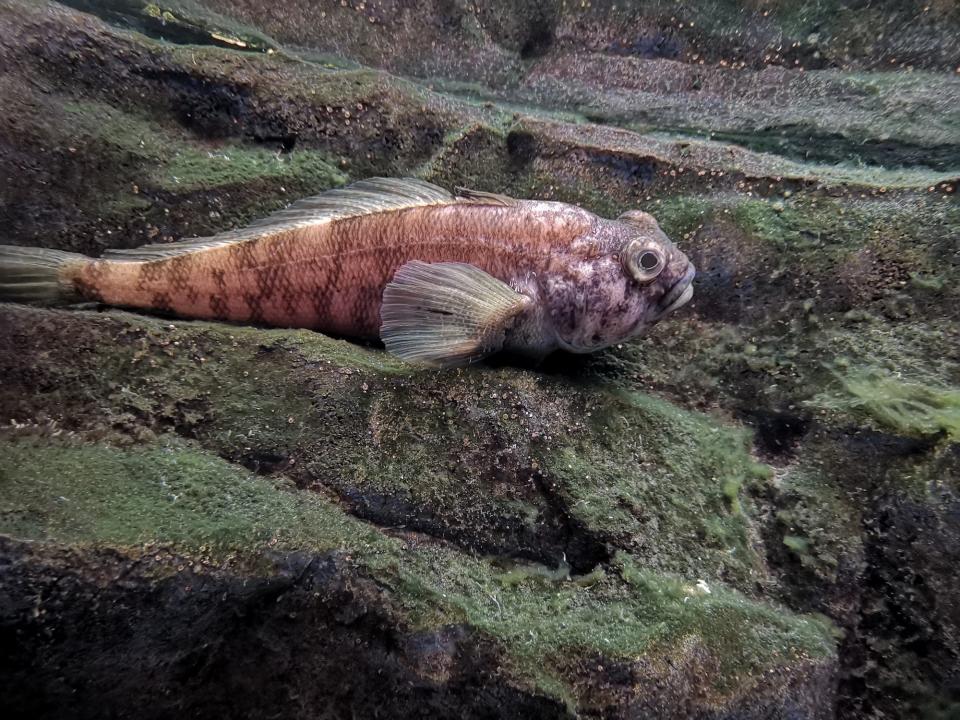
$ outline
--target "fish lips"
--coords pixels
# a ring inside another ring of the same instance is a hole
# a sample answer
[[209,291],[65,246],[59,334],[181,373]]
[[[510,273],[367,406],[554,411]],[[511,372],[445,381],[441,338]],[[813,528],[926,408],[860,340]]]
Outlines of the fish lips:
[[687,268],[684,274],[663,297],[658,304],[656,318],[659,319],[678,309],[687,303],[693,297],[694,291],[692,283],[696,273],[695,266],[689,262]]

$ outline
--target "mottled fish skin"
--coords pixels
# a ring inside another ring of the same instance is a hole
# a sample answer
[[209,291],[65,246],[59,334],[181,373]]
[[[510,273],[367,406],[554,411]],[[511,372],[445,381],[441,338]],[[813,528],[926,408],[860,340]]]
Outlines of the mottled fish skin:
[[[378,338],[383,291],[398,269],[409,261],[466,263],[475,266],[533,300],[507,330],[504,348],[541,356],[558,347],[583,353],[631,338],[661,318],[661,301],[675,287],[692,279],[692,267],[686,257],[670,243],[650,216],[636,212],[622,220],[607,220],[564,202],[512,201],[506,204],[451,197],[448,201],[331,219],[292,228],[265,227],[262,235],[236,242],[143,262],[103,259],[71,265],[66,271],[79,296],[112,305],[153,310],[184,317],[303,328],[357,338]],[[640,284],[625,268],[623,252],[637,243],[659,247],[666,260],[655,280]]]

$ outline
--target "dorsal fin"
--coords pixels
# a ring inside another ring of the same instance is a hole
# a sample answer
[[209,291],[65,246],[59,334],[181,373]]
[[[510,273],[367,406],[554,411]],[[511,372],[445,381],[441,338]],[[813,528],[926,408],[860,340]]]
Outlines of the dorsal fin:
[[455,190],[458,199],[466,200],[472,203],[478,204],[499,205],[509,207],[517,205],[519,201],[511,197],[501,194],[469,189],[464,187],[456,186]]
[[256,239],[271,234],[325,221],[411,207],[452,203],[456,200],[452,194],[442,188],[417,178],[372,178],[296,201],[289,206],[242,228],[226,231],[213,236],[194,238],[171,243],[154,244],[126,250],[107,250],[102,257],[113,260],[150,261]]

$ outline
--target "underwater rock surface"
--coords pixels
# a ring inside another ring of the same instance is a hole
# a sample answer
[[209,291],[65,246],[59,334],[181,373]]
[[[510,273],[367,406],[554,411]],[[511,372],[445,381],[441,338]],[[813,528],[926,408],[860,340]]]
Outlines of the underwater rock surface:
[[950,717],[960,711],[960,289],[960,75],[960,17],[953,5],[716,2],[658,10],[651,3],[460,3],[74,0],[66,4],[1,0],[0,55],[0,220],[5,242],[97,253],[235,227],[303,196],[367,176],[413,174],[443,185],[574,202],[604,215],[638,207],[651,212],[700,270],[694,302],[646,338],[589,358],[556,357],[537,370],[487,364],[455,372],[418,372],[375,349],[315,334],[166,319],[111,310],[0,307],[0,639],[0,681],[9,717],[189,716],[721,718]]

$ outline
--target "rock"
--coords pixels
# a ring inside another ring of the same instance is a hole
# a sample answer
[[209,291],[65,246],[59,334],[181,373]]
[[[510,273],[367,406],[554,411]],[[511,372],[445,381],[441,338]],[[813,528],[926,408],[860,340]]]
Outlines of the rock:
[[[575,202],[607,215],[638,206],[653,213],[700,269],[694,303],[646,339],[587,358],[555,357],[539,368],[513,368],[498,362],[449,373],[418,372],[381,351],[312,333],[161,319],[109,309],[0,308],[0,624],[9,652],[2,661],[5,705],[15,717],[128,715],[438,717],[850,718],[952,713],[958,652],[955,563],[958,424],[957,144],[956,18],[935,3],[928,17],[899,9],[870,16],[847,45],[833,16],[791,24],[784,9],[663,17],[642,4],[485,3],[482,9],[446,3],[269,4],[228,0],[160,5],[129,0],[59,3],[0,3],[3,48],[0,211],[6,241],[96,253],[233,227],[299,198],[365,176],[414,174],[442,184]],[[904,30],[868,48],[860,41],[878,21],[897,18]],[[876,72],[894,54],[927,73]]]
[[[675,717],[678,700],[698,714],[716,706],[759,718],[772,707],[795,707],[817,717],[818,700],[830,691],[834,653],[829,627],[820,620],[796,616],[756,596],[770,578],[753,540],[753,519],[740,500],[740,486],[764,478],[738,432],[650,397],[579,388],[568,380],[532,377],[523,371],[489,369],[437,376],[405,368],[380,353],[307,333],[180,323],[169,327],[150,318],[9,308],[4,315],[4,406],[16,419],[3,444],[3,504],[13,536],[47,546],[116,548],[106,569],[103,555],[78,549],[70,564],[95,578],[125,578],[115,601],[103,600],[94,579],[77,577],[72,606],[90,596],[88,613],[132,602],[127,592],[177,597],[198,587],[194,610],[169,610],[146,622],[157,639],[129,638],[148,654],[130,674],[149,673],[159,692],[184,674],[182,655],[205,668],[228,662],[235,648],[204,649],[211,639],[195,635],[191,646],[156,647],[159,638],[188,633],[209,596],[246,606],[251,587],[291,586],[275,563],[318,563],[332,579],[297,587],[294,597],[327,597],[326,583],[369,584],[369,597],[331,600],[329,611],[349,627],[365,616],[389,635],[385,648],[344,656],[340,664],[398,664],[418,680],[441,709],[452,703],[519,716],[540,705],[555,713],[641,706],[664,717]],[[16,664],[23,707],[29,709],[50,678],[31,669],[80,656],[96,642],[86,637],[34,647],[22,622],[66,623],[56,597],[41,602],[33,621],[17,612],[22,596],[49,597],[43,582],[54,573],[45,557],[22,558],[23,546],[10,542],[5,616],[19,639]],[[70,669],[62,701],[102,709],[108,666],[80,690]],[[261,636],[243,652],[252,667],[308,652]],[[399,647],[419,647],[421,633],[459,636],[439,657],[408,657]],[[292,622],[319,611],[292,599],[293,608],[273,621],[274,610],[256,610],[254,623]],[[492,674],[495,698],[463,696],[470,673]],[[237,610],[223,609],[210,638],[229,634]],[[308,709],[342,685],[340,680],[301,699]],[[463,645],[490,647],[483,660],[466,660]],[[104,626],[123,622],[124,612],[105,610]],[[193,709],[234,707],[207,698]],[[227,701],[259,714],[242,695]],[[635,691],[649,681],[661,689],[652,695]],[[324,663],[336,652],[317,640]],[[364,713],[368,699],[344,705]],[[681,663],[665,676],[662,662]],[[250,643],[238,627],[235,643]],[[298,673],[321,671],[309,662]],[[270,673],[285,673],[286,659]]]

